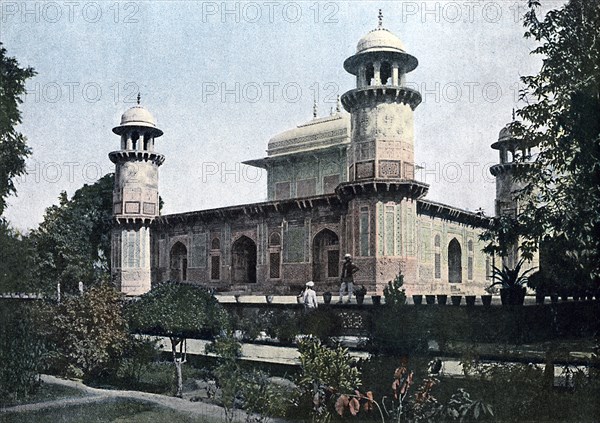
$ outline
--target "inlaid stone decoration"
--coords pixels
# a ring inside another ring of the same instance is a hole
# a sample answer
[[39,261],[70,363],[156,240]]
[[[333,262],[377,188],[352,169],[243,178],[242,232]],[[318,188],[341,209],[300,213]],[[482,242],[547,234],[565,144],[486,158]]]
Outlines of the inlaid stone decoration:
[[401,176],[400,169],[400,161],[384,160],[386,161],[380,161],[379,176],[383,178],[397,178]]

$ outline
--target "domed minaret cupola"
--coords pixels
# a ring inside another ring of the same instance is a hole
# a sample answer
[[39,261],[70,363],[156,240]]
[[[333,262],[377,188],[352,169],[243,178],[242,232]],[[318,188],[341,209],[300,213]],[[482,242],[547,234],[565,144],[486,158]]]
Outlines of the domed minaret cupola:
[[113,132],[121,137],[121,149],[109,153],[109,158],[115,165],[115,179],[113,193],[113,214],[116,223],[112,232],[112,267],[113,279],[121,291],[127,295],[140,295],[150,290],[151,285],[150,224],[159,213],[158,168],[164,161],[164,156],[154,151],[155,139],[163,135],[162,131],[157,128],[153,116],[140,104],[140,97],[138,93],[138,104],[128,110],[122,115],[120,125],[113,128]]
[[490,172],[496,179],[496,216],[509,214],[516,215],[517,211],[517,203],[515,199],[515,192],[522,188],[522,184],[518,183],[514,180],[514,173],[517,166],[525,165],[527,160],[531,155],[531,145],[527,145],[525,142],[514,135],[514,128],[520,124],[515,118],[515,114],[513,109],[513,121],[500,130],[498,141],[491,144],[491,148],[499,151],[499,163],[490,168]]
[[[351,113],[352,142],[348,157],[349,169],[349,181],[379,180],[404,181],[414,181],[414,147],[413,110],[422,102],[420,93],[405,86],[405,74],[417,68],[418,62],[415,57],[407,53],[400,39],[383,27],[381,10],[379,10],[379,26],[367,34],[359,40],[356,53],[344,61],[344,69],[356,77],[356,88],[345,93],[341,99],[344,108]],[[411,188],[418,188],[411,196],[421,196],[425,194],[426,186],[418,183]]]
[[[500,130],[498,141],[492,143],[491,148],[499,151],[499,163],[490,168],[491,174],[495,177],[496,181],[495,215],[498,217],[508,215],[513,217],[517,216],[519,205],[515,195],[525,186],[522,182],[515,180],[514,174],[518,166],[526,166],[531,155],[531,148],[534,146],[528,144],[523,140],[516,136],[514,129],[521,125],[516,119],[514,110],[513,108],[512,121]],[[505,257],[505,264],[512,268],[518,260],[517,245],[511,247],[508,257]]]

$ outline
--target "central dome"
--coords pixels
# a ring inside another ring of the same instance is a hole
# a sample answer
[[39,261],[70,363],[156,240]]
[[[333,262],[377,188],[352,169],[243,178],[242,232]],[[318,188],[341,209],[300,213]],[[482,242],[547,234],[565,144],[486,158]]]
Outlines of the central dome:
[[398,37],[388,30],[383,28],[378,28],[371,31],[360,39],[357,45],[357,54],[374,51],[385,51],[406,52],[402,42]]

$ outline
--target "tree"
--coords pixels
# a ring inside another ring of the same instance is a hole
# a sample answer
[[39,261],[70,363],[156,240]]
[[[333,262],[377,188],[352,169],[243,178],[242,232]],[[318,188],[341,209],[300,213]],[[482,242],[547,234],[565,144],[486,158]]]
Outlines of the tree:
[[92,185],[85,185],[76,191],[70,201],[64,191],[59,198],[59,205],[54,205],[46,209],[44,220],[31,235],[32,244],[35,250],[35,277],[43,291],[52,291],[57,283],[61,283],[61,289],[67,292],[76,292],[79,282],[83,282],[86,286],[108,278],[110,274],[110,241],[112,222],[112,195],[114,174],[107,174]]
[[170,339],[173,362],[175,367],[177,382],[176,396],[181,397],[183,387],[182,366],[185,361],[184,345],[187,338],[193,336],[200,336],[213,337],[229,326],[229,320],[227,314],[215,298],[205,289],[194,285],[177,283],[165,283],[156,287],[128,306],[127,313],[131,329],[136,332],[141,333],[166,336]]
[[21,96],[25,91],[25,81],[36,74],[32,67],[21,68],[15,58],[7,56],[7,52],[0,41],[0,216],[2,215],[6,206],[6,197],[17,192],[13,179],[25,172],[25,158],[31,154],[31,149],[27,146],[25,136],[16,130],[17,125],[21,123],[21,113],[18,106],[22,103]]
[[69,376],[80,377],[97,375],[108,369],[110,363],[120,356],[127,345],[128,337],[127,323],[123,315],[122,300],[122,295],[112,287],[107,284],[102,284],[88,289],[81,295],[67,297],[60,303],[47,306],[46,311],[47,315],[46,322],[51,348],[54,352],[52,362],[53,366],[56,370]]
[[35,391],[40,384],[40,374],[43,369],[43,359],[46,353],[45,344],[43,338],[39,336],[38,330],[36,309],[27,305],[15,302],[6,302],[0,309],[0,361],[2,365],[0,369],[0,404],[17,400],[27,396]]
[[334,410],[335,403],[340,394],[352,392],[361,384],[360,373],[349,353],[347,348],[340,346],[329,348],[323,345],[316,337],[306,337],[299,342],[298,347],[302,371],[299,382],[300,387],[304,392],[305,398],[309,397],[313,405],[313,413],[314,421],[328,422]]
[[10,226],[7,221],[0,219],[0,292],[28,292],[31,288],[30,283],[31,277],[30,270],[33,264],[32,261],[33,254],[28,237],[24,237],[21,233]]
[[226,422],[232,422],[233,420],[236,403],[240,400],[243,392],[243,372],[239,365],[238,360],[241,356],[241,345],[230,333],[223,336],[219,336],[211,343],[206,346],[206,352],[215,354],[217,356],[218,364],[214,371],[214,374],[221,394],[220,399],[225,412],[225,418]]
[[527,105],[516,113],[524,121],[513,124],[512,132],[527,145],[536,145],[539,152],[534,158],[522,154],[516,158],[523,163],[533,161],[527,165],[519,166],[515,177],[524,183],[524,188],[516,194],[520,211],[515,218],[505,217],[494,220],[484,239],[491,241],[486,250],[501,252],[503,247],[518,239],[522,255],[529,258],[539,247],[539,243],[559,238],[567,256],[583,273],[596,278],[600,276],[600,177],[600,9],[596,3],[583,0],[571,0],[560,9],[552,10],[541,20],[537,17],[538,0],[528,0],[529,9],[524,18],[525,37],[534,39],[540,45],[531,52],[543,56],[543,66],[537,75],[521,77],[525,86],[520,97]]

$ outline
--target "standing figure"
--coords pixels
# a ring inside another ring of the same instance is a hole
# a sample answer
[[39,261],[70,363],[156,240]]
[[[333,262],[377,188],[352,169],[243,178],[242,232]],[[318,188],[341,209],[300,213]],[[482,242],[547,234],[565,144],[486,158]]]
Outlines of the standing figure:
[[342,265],[341,274],[341,283],[339,293],[339,299],[338,303],[342,303],[344,294],[346,290],[348,293],[348,304],[351,301],[353,292],[353,275],[360,269],[352,262],[352,258],[350,254],[345,254],[344,261]]
[[313,280],[306,283],[306,288],[303,294],[303,303],[306,310],[310,310],[318,308],[318,304],[316,292],[313,290],[314,284]]

